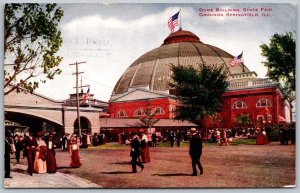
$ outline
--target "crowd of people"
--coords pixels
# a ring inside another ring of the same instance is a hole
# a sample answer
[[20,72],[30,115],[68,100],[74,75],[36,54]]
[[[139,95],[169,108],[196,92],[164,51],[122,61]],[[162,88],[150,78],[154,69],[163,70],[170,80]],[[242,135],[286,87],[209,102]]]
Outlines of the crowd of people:
[[[167,130],[163,132],[158,132],[152,131],[154,132],[148,132],[147,136],[146,134],[143,135],[146,140],[149,147],[156,147],[158,143],[162,142],[166,142],[169,141],[171,147],[174,147],[175,141],[177,147],[180,147],[182,141],[187,141],[186,132],[179,130],[175,131],[171,129],[170,131],[168,130]],[[117,141],[121,144],[125,144],[128,145],[130,144],[130,139],[132,135],[132,132],[122,132],[118,134],[119,141]],[[142,129],[139,131],[143,130],[144,134],[145,133],[145,131],[146,130]]]
[[[55,142],[54,144],[55,133],[45,133],[39,130],[34,137],[32,132],[25,133],[25,135],[16,135],[12,136],[10,132],[5,132],[5,178],[11,178],[10,173],[10,154],[14,152],[17,163],[20,163],[21,152],[23,152],[22,156],[27,158],[28,167],[27,171],[31,176],[34,172],[38,174],[45,173],[55,173],[57,170],[55,154]],[[144,167],[144,163],[150,162],[149,146],[156,147],[158,139],[159,137],[163,141],[169,141],[172,148],[176,142],[177,147],[180,147],[181,141],[185,141],[190,140],[190,147],[189,152],[192,162],[193,176],[197,175],[196,165],[198,167],[202,176],[203,172],[203,168],[200,161],[200,158],[202,154],[202,141],[203,130],[197,130],[193,127],[192,129],[183,131],[177,130],[176,132],[172,130],[157,134],[158,132],[147,133],[144,129],[140,129],[138,134],[135,132],[131,132],[129,137],[124,132],[120,134],[121,143],[130,145],[130,154],[131,158],[132,172],[136,173],[137,171],[136,167],[139,166],[143,171]],[[271,128],[267,126],[263,128],[247,128],[243,129],[229,128],[216,128],[209,130],[206,140],[212,143],[218,143],[221,145],[227,145],[231,142],[232,138],[247,138],[251,137],[256,138],[256,145],[269,144]],[[95,146],[105,144],[105,134],[94,134],[90,139],[86,137],[86,141],[75,134],[64,133],[66,134],[60,139],[62,151],[69,151],[70,157],[71,159],[70,166],[78,168],[81,164],[79,154],[79,147],[87,147],[91,142]],[[280,143],[287,145],[290,138],[292,144],[295,144],[295,128],[291,125],[280,126],[279,135]]]
[[[56,145],[54,141],[55,137],[55,132],[45,133],[42,131],[37,132],[35,137],[32,132],[28,132],[20,134],[16,134],[13,136],[9,131],[5,131],[5,178],[12,178],[10,175],[10,155],[14,153],[17,163],[20,163],[21,152],[23,159],[27,158],[27,171],[32,177],[33,173],[39,174],[48,173],[56,173],[57,171],[55,152]],[[81,165],[78,151],[79,147],[80,141],[76,134],[74,134],[69,137],[69,134],[65,134],[62,138],[62,150],[69,150],[71,160],[70,165],[72,167],[80,167]]]
[[215,128],[208,131],[207,140],[212,143],[223,143],[228,144],[230,138],[242,138],[255,137],[257,136],[257,132],[256,129],[251,127],[252,128]]
[[105,137],[106,137],[104,133],[94,133],[94,135],[92,137],[92,142],[93,146],[95,146],[102,145],[106,143]]
[[296,127],[295,123],[288,124],[286,123],[284,124],[279,125],[279,140],[282,145],[288,145],[289,141],[291,141],[291,144],[295,144],[296,142]]
[[255,138],[256,140],[256,144],[260,145],[263,144],[267,144],[271,141],[277,141],[279,140],[281,144],[286,145],[288,144],[288,141],[291,141],[291,144],[295,144],[295,125],[293,124],[281,124],[277,125],[266,125],[262,127],[258,127],[254,128],[255,127],[243,128],[215,128],[208,131],[208,134],[206,139],[208,142],[215,143],[224,144],[228,145],[234,138]]

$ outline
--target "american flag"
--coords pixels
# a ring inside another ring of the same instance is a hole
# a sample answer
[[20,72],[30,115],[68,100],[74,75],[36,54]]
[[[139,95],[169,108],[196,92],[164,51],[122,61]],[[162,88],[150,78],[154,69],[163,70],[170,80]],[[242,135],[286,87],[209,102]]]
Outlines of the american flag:
[[80,103],[81,104],[85,102],[86,100],[90,95],[90,87],[88,87],[87,93],[84,95]]
[[243,51],[241,54],[236,57],[232,60],[231,59],[230,64],[232,67],[235,66],[235,65],[243,62],[243,56],[242,58],[243,54]]
[[172,34],[172,32],[174,32],[175,25],[176,26],[178,26],[179,21],[178,23],[178,18],[180,11],[179,11],[171,17],[169,18],[168,22],[168,26],[170,29]]

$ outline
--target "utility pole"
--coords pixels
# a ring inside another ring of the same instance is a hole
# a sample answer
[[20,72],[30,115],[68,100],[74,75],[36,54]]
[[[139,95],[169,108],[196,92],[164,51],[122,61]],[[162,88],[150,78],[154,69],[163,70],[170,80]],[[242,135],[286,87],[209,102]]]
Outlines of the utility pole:
[[72,75],[76,75],[76,87],[73,88],[76,88],[76,92],[77,108],[77,112],[78,128],[79,136],[81,139],[81,129],[80,116],[79,101],[79,96],[78,87],[79,89],[78,80],[78,75],[84,73],[82,72],[78,72],[78,65],[83,63],[87,63],[85,61],[83,62],[76,62],[72,64],[68,64],[71,65],[76,65],[76,72],[74,73],[72,73]]

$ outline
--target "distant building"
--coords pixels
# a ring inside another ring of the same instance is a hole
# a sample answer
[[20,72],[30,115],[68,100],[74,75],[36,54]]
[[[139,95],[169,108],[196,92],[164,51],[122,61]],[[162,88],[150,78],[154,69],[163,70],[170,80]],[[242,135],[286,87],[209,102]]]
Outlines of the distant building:
[[[105,112],[107,111],[108,103],[104,101],[96,99],[93,98],[94,94],[87,93],[85,92],[80,92],[79,95],[79,106],[82,107],[90,107],[99,108],[103,109],[103,112]],[[72,106],[76,107],[77,105],[77,95],[75,92],[74,94],[70,94],[70,95],[69,99],[64,100],[65,107],[66,106]]]
[[253,126],[258,126],[267,123],[292,122],[291,106],[285,99],[285,94],[282,89],[280,83],[275,83],[268,79],[264,79],[258,78],[256,72],[250,71],[244,63],[237,64],[233,68],[229,63],[235,57],[215,46],[203,43],[194,33],[180,29],[179,31],[172,33],[166,38],[161,46],[150,51],[144,54],[131,64],[119,79],[115,86],[109,102],[109,106],[108,113],[111,118],[134,119],[145,117],[145,111],[149,104],[152,111],[156,112],[153,118],[168,120],[173,120],[178,103],[177,98],[168,84],[172,81],[171,76],[170,64],[177,65],[192,66],[198,70],[203,65],[213,65],[222,66],[228,73],[227,79],[229,83],[228,91],[224,95],[224,102],[222,110],[217,115],[217,119],[206,117],[203,124],[207,130],[211,128],[218,127],[230,128],[238,125],[236,121],[238,116],[244,114],[248,115],[252,122]]
[[[29,130],[35,134],[42,129],[45,132],[53,131],[56,132],[56,138],[62,137],[64,133],[79,133],[79,121],[77,115],[77,109],[76,94],[71,94],[69,99],[65,100],[55,100],[37,93],[33,92],[32,93],[23,88],[19,88],[4,96],[5,128],[6,130],[10,130],[12,133],[17,132],[21,132],[25,130]],[[93,94],[85,95],[88,93],[80,93],[80,126],[82,133],[99,133],[100,125],[99,117],[106,114],[108,103],[100,100],[94,99]]]

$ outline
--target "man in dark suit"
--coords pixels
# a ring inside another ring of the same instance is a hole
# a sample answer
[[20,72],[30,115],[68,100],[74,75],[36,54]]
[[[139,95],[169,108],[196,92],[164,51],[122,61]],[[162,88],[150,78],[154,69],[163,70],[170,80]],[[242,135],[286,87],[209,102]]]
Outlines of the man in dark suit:
[[177,146],[178,147],[180,147],[180,143],[182,136],[181,132],[178,130],[177,131],[175,137],[176,138]]
[[5,178],[13,178],[10,175],[10,152],[11,154],[10,144],[11,138],[10,140],[11,134],[9,132],[5,132],[5,156],[4,154],[5,160]]
[[29,134],[29,135],[25,137],[24,142],[25,147],[27,152],[27,156],[28,166],[27,172],[32,176],[32,175],[34,168],[35,152],[38,145],[36,139],[30,131]]
[[172,129],[169,134],[169,139],[171,147],[173,147],[175,139],[174,140],[175,136],[175,133]]
[[136,170],[136,165],[137,165],[141,168],[141,172],[144,168],[144,165],[140,162],[138,161],[138,157],[141,155],[140,144],[138,136],[134,133],[132,133],[132,140],[130,146],[131,144],[131,151],[130,155],[132,158],[131,162],[132,166],[132,172],[134,173],[138,172]]
[[62,137],[62,150],[65,151],[66,150],[66,146],[68,138],[67,139],[67,134],[63,134],[65,135]]
[[156,147],[156,143],[157,139],[156,132],[153,132],[152,137],[152,143],[153,147]]
[[197,165],[200,171],[200,175],[204,174],[203,173],[203,168],[200,162],[200,158],[202,154],[202,140],[199,134],[198,132],[197,134],[196,128],[192,128],[191,131],[192,136],[191,137],[190,142],[190,146],[189,153],[191,157],[192,161],[192,165],[193,171],[192,176],[197,176],[197,174],[196,165]]

